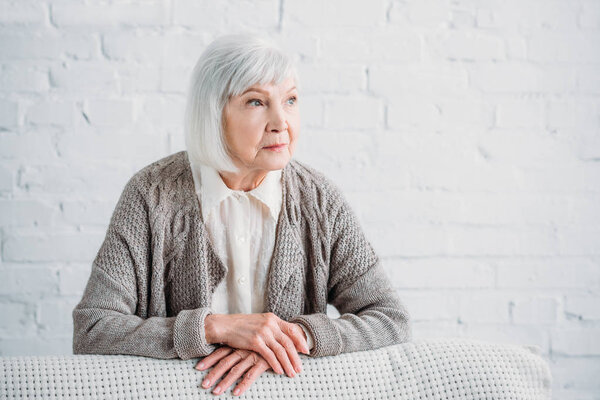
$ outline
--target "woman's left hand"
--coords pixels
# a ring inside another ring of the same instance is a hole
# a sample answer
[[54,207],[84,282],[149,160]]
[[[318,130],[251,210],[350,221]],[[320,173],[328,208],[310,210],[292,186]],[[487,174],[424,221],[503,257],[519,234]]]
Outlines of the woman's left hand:
[[[260,354],[250,350],[242,349],[237,349],[223,345],[197,363],[196,369],[200,370],[204,370],[216,364],[216,365],[206,376],[201,386],[207,388],[211,387],[220,377],[229,371],[229,372],[218,384],[213,393],[218,395],[222,393],[230,386],[235,383],[237,379],[244,375],[244,377],[234,390],[233,395],[240,395],[245,392],[258,377],[264,372],[272,368],[269,364]],[[198,367],[200,363],[204,364],[202,368]]]

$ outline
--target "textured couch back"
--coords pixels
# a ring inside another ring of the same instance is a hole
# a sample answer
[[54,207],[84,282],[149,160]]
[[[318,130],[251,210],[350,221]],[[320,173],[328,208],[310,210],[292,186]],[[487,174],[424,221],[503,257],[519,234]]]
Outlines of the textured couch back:
[[[264,399],[280,398],[295,399],[345,398],[350,399],[475,399],[516,400],[551,399],[551,374],[548,365],[535,346],[506,345],[466,339],[440,338],[415,341],[368,351],[349,353],[328,357],[312,358],[302,355],[303,371],[294,378],[276,375],[271,370],[265,373],[241,396],[232,396],[233,385],[220,397],[233,398]],[[71,356],[29,356],[0,358],[0,399],[42,398],[104,398],[153,399],[176,398],[215,398],[209,389],[203,389],[200,384],[207,372],[193,369],[197,360],[165,360],[123,355],[75,355]]]

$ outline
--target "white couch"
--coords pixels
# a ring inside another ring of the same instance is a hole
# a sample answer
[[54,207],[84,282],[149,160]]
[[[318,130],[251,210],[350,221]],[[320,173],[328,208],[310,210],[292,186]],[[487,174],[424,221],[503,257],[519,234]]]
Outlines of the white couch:
[[[277,399],[403,399],[409,400],[438,399],[462,399],[527,400],[551,398],[551,375],[549,367],[537,346],[508,345],[469,339],[450,338],[420,339],[374,350],[317,358],[301,355],[303,371],[293,379],[270,371],[263,373],[242,396],[233,396],[233,384],[220,398]],[[183,361],[179,359],[164,360],[125,355],[67,355],[63,356],[24,356],[0,357],[0,399],[195,399],[216,398],[211,392],[215,385],[207,390],[199,385],[208,371],[196,371],[194,367],[198,359]]]

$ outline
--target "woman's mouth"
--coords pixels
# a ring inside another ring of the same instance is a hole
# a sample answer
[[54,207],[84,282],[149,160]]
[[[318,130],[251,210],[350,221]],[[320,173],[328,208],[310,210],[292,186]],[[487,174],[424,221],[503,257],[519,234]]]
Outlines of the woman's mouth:
[[287,145],[288,144],[282,144],[273,146],[265,147],[265,149],[275,151],[280,151],[284,149]]

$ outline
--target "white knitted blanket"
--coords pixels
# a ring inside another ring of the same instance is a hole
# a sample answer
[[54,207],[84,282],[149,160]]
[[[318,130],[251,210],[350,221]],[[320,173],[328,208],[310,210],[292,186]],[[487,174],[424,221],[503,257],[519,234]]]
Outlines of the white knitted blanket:
[[[418,340],[368,351],[364,351],[317,358],[301,355],[303,371],[294,378],[276,374],[272,371],[264,372],[242,396],[233,396],[232,391],[235,385],[230,386],[220,398],[273,399],[452,399],[534,400],[551,398],[551,374],[547,362],[542,358],[538,347],[502,344],[459,338],[420,339]],[[0,399],[59,399],[202,399],[215,398],[210,389],[199,386],[207,372],[194,370],[197,359],[186,360],[174,359],[166,360],[124,355],[68,355],[64,356],[34,356],[0,357]]]

